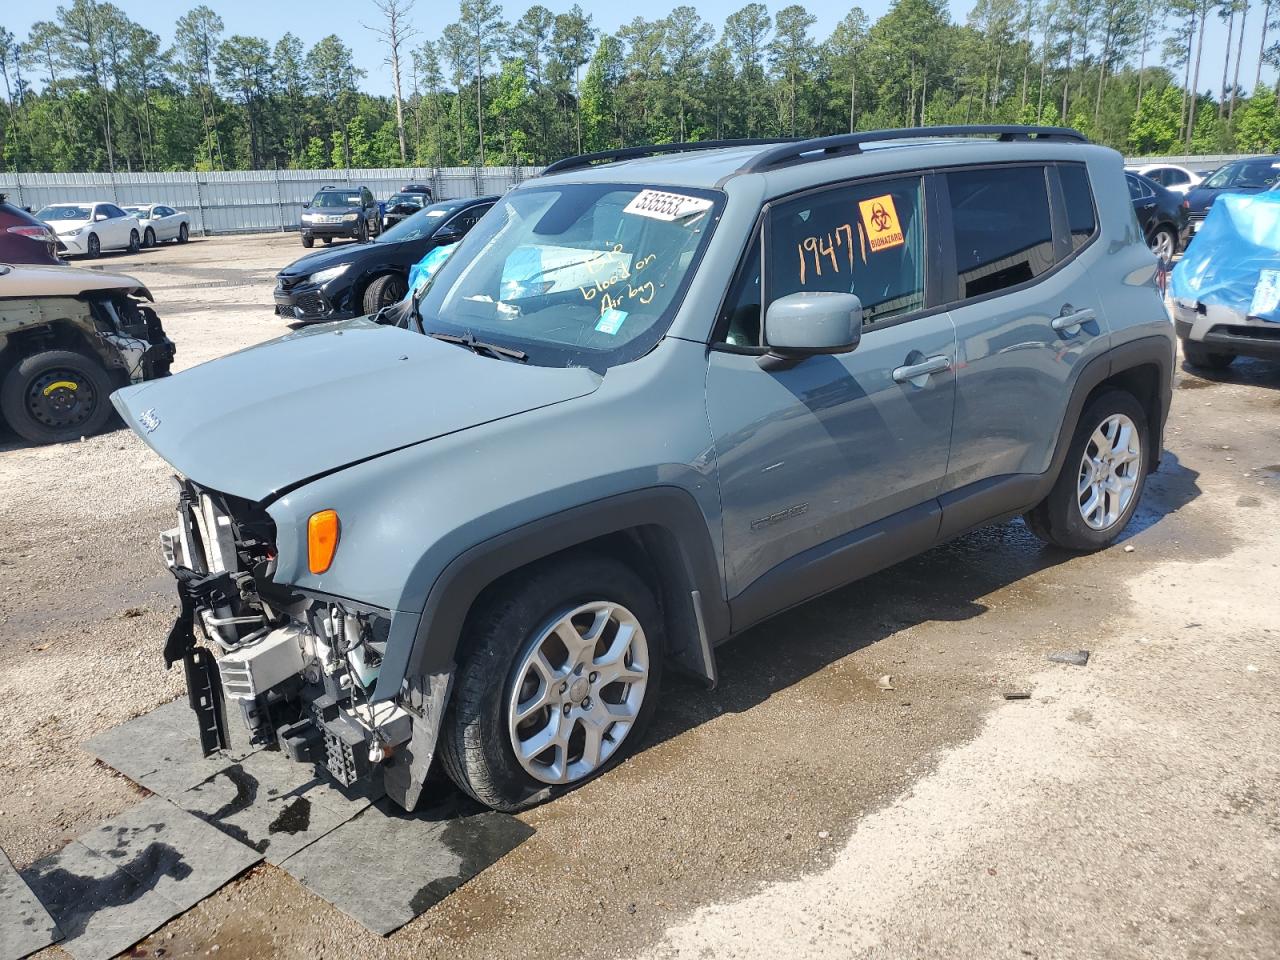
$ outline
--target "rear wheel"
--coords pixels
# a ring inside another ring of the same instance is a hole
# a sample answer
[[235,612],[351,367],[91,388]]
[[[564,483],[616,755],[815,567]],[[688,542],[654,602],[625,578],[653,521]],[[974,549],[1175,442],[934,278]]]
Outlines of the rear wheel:
[[148,249],[153,248],[156,244],[156,237],[152,228],[148,227],[144,232],[143,241],[143,247]]
[[1149,245],[1152,252],[1160,261],[1172,262],[1177,250],[1177,237],[1174,231],[1167,227],[1159,227],[1151,236]]
[[189,229],[188,224],[184,222],[180,226],[177,238],[177,242],[181,244],[188,242],[189,236]]
[[1101,549],[1111,544],[1122,532],[1135,511],[1145,484],[1149,432],[1145,411],[1132,395],[1120,389],[1107,389],[1092,400],[1081,415],[1060,474],[1048,496],[1024,516],[1027,525],[1040,539],[1066,550],[1085,552]]
[[27,357],[10,370],[0,387],[0,410],[13,430],[29,441],[47,443],[69,440],[95,433],[106,423],[111,411],[108,400],[112,385],[105,371],[95,360],[78,353],[62,350],[50,350]]
[[1184,357],[1188,364],[1193,366],[1216,370],[1223,370],[1230,366],[1235,360],[1235,354],[1209,350],[1204,344],[1183,339],[1182,346]]
[[611,557],[586,554],[551,562],[483,596],[467,624],[463,640],[466,657],[458,671],[454,693],[441,733],[441,754],[445,770],[459,787],[490,808],[517,811],[578,787],[616,765],[639,744],[655,706],[662,669],[663,648],[657,605],[646,583],[628,567]]
[[363,297],[363,307],[365,314],[370,315],[377,313],[381,309],[402,300],[407,290],[406,279],[397,274],[388,274],[374,279],[365,290]]
[[140,238],[137,230],[131,230],[129,242],[127,249],[127,253],[137,253],[140,248]]

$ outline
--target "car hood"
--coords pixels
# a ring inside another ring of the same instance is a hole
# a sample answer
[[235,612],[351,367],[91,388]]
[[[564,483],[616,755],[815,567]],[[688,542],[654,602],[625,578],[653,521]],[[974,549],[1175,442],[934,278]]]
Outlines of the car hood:
[[369,244],[344,244],[305,255],[279,271],[277,276],[286,277],[305,276],[326,268],[352,262],[358,259],[371,248]]
[[146,286],[133,277],[121,274],[114,274],[62,265],[28,265],[0,266],[0,297],[76,297],[99,291],[119,290],[153,300],[152,295]]
[[88,226],[89,220],[69,220],[61,219],[59,220],[52,220],[42,221],[55,231],[59,235]]
[[380,325],[361,319],[309,328],[167,377],[115,391],[111,399],[126,421],[158,454],[185,476],[204,486],[255,501],[267,501],[318,476],[416,443],[589,394],[601,384],[600,376],[586,369],[537,367],[479,356],[461,348],[400,328]]
[[1262,192],[1268,188],[1262,187],[1243,187],[1211,188],[1199,185],[1190,190],[1185,196],[1191,212],[1199,212],[1208,209],[1218,197],[1226,193],[1245,194],[1253,194]]

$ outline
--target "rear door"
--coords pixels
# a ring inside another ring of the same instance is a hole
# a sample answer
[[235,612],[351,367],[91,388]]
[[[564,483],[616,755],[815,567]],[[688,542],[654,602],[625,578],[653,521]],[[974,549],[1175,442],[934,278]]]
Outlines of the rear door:
[[[1108,347],[1109,337],[1103,306],[1089,272],[1107,253],[1099,241],[1098,218],[1084,163],[996,165],[948,172],[939,178],[945,232],[951,241],[945,275],[957,337],[956,418],[943,503],[982,491],[982,483],[1039,476],[1049,469],[1073,383],[1081,368]],[[962,509],[944,517],[944,536],[966,526]]]
[[[905,556],[931,545],[939,521],[935,498],[946,469],[954,402],[954,331],[946,311],[932,305],[932,236],[926,228],[926,178],[917,174],[828,187],[769,204],[763,217],[763,235],[745,258],[725,306],[710,357],[706,391],[722,500],[727,580],[736,629],[760,617],[768,606],[797,602],[858,574],[846,537],[859,530]],[[798,291],[855,292],[863,302],[865,323],[861,344],[850,354],[812,357],[787,368],[764,369],[760,363],[762,305]]]
[[178,231],[177,215],[171,208],[162,205],[153,208],[153,215],[157,217],[155,229],[157,239],[168,240],[175,238]]

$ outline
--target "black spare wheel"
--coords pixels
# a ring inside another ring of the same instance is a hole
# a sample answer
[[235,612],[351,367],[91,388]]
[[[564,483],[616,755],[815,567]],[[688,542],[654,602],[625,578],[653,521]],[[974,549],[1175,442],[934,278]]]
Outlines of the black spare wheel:
[[0,387],[0,410],[9,426],[20,436],[30,441],[41,443],[59,442],[93,434],[102,428],[112,412],[108,397],[113,387],[105,370],[93,359],[71,351],[53,350],[35,354],[24,359],[9,371]]

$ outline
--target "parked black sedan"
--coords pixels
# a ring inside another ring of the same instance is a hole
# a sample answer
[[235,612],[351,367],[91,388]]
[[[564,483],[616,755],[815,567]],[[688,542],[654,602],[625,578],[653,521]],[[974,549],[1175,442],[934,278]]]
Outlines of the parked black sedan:
[[1188,215],[1188,203],[1185,197],[1167,189],[1149,178],[1127,171],[1125,176],[1137,218],[1152,252],[1160,259],[1171,262],[1176,253],[1183,249],[1191,236]]
[[372,241],[333,248],[306,255],[279,272],[274,295],[276,314],[296,322],[315,322],[342,319],[371,314],[405,297],[409,269],[433,248],[459,241],[499,198],[490,196],[450,200],[431,204],[385,231]]

